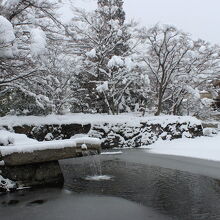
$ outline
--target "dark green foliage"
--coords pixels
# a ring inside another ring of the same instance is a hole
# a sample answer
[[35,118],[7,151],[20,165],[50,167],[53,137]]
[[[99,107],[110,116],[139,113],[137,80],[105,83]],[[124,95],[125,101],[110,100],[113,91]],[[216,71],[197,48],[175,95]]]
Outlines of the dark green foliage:
[[123,9],[123,2],[124,4],[123,0],[98,0],[98,6],[100,7],[104,7],[106,6],[110,8],[114,8],[112,7],[115,6],[119,8],[113,13],[115,14],[109,13],[107,13],[101,12],[102,16],[105,17],[106,20],[111,20],[111,19],[115,20],[119,20],[120,24],[120,25],[124,24],[125,18],[125,13]]
[[36,104],[36,100],[32,97],[18,90],[14,90],[7,92],[5,95],[0,97],[0,104],[1,108],[0,109],[0,116],[3,116],[7,114],[16,115],[44,115],[52,112],[49,109],[45,109],[41,108]]

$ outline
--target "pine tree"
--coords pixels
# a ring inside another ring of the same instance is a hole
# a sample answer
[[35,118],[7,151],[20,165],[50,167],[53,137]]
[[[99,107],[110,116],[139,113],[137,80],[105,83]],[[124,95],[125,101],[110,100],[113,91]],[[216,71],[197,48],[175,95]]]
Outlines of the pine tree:
[[[109,20],[113,19],[114,20],[118,20],[121,26],[122,25],[123,25],[125,21],[125,13],[123,9],[123,0],[98,0],[98,10],[101,15],[102,15],[104,19]],[[108,10],[103,10],[103,9],[107,9]]]
[[82,93],[87,94],[86,96],[79,93],[79,96],[84,98],[81,103],[88,103],[90,108],[99,112],[106,112],[116,114],[120,111],[120,106],[124,95],[128,88],[132,83],[132,77],[128,77],[133,73],[131,69],[134,67],[132,59],[129,57],[132,53],[130,44],[131,36],[128,25],[124,23],[125,21],[125,13],[123,9],[123,1],[119,0],[107,0],[109,1],[98,0],[98,9],[93,13],[87,13],[82,11],[78,11],[79,15],[73,21],[72,28],[72,32],[77,38],[74,45],[78,45],[78,50],[81,57],[82,69],[78,76],[80,89]]

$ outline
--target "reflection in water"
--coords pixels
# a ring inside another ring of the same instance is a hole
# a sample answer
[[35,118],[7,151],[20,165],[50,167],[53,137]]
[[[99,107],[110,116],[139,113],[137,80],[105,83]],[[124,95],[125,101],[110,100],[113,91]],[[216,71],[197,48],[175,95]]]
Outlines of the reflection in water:
[[[219,181],[211,178],[186,172],[152,166],[143,165],[135,163],[125,162],[121,160],[110,159],[102,157],[102,171],[104,175],[114,176],[114,179],[107,181],[92,182],[86,181],[81,177],[85,177],[89,171],[89,160],[84,158],[80,159],[74,164],[73,161],[64,161],[62,165],[65,177],[65,187],[76,192],[85,193],[93,193],[103,195],[117,196],[136,202],[140,203],[145,206],[153,208],[161,213],[171,216],[173,219],[184,220],[197,220],[201,219],[210,220],[215,220],[220,219],[220,190]],[[79,161],[83,160],[84,166],[81,166],[82,162]]]
[[89,176],[85,177],[85,180],[92,181],[99,181],[108,180],[112,179],[112,177],[107,175],[92,175],[94,176]]
[[[40,190],[32,191],[25,193],[20,197],[19,193],[15,193],[8,196],[12,198],[15,197],[19,199],[19,203],[15,206],[7,205],[0,205],[0,215],[1,219],[6,220],[53,220],[115,220],[143,220],[147,219],[152,220],[172,220],[164,216],[157,213],[151,209],[129,201],[123,199],[112,197],[80,195],[75,193],[67,193],[57,190],[47,190]],[[7,201],[9,199],[7,195],[0,198],[4,201]]]

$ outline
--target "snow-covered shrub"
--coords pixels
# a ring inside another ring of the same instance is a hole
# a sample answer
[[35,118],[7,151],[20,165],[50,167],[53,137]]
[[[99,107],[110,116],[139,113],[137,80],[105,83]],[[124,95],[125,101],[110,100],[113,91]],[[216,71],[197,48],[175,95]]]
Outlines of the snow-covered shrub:
[[6,95],[0,96],[0,106],[1,104],[0,112],[0,116],[11,115],[43,115],[47,114],[51,112],[51,108],[47,107],[42,108],[42,107],[36,104],[36,99],[28,94],[16,89],[9,91],[5,94]]

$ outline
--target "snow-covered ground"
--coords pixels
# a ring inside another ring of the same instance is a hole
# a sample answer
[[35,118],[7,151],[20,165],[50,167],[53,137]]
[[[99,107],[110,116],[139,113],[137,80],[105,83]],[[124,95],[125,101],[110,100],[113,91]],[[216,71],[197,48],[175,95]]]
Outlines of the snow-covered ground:
[[203,159],[216,161],[220,161],[220,133],[215,136],[211,137],[209,137],[205,136],[192,139],[185,138],[172,140],[173,141],[165,140],[167,141],[162,140],[158,140],[158,141],[151,145],[146,147],[146,148],[150,148],[150,150],[146,150],[146,152],[161,154],[172,155],[190,157]]

